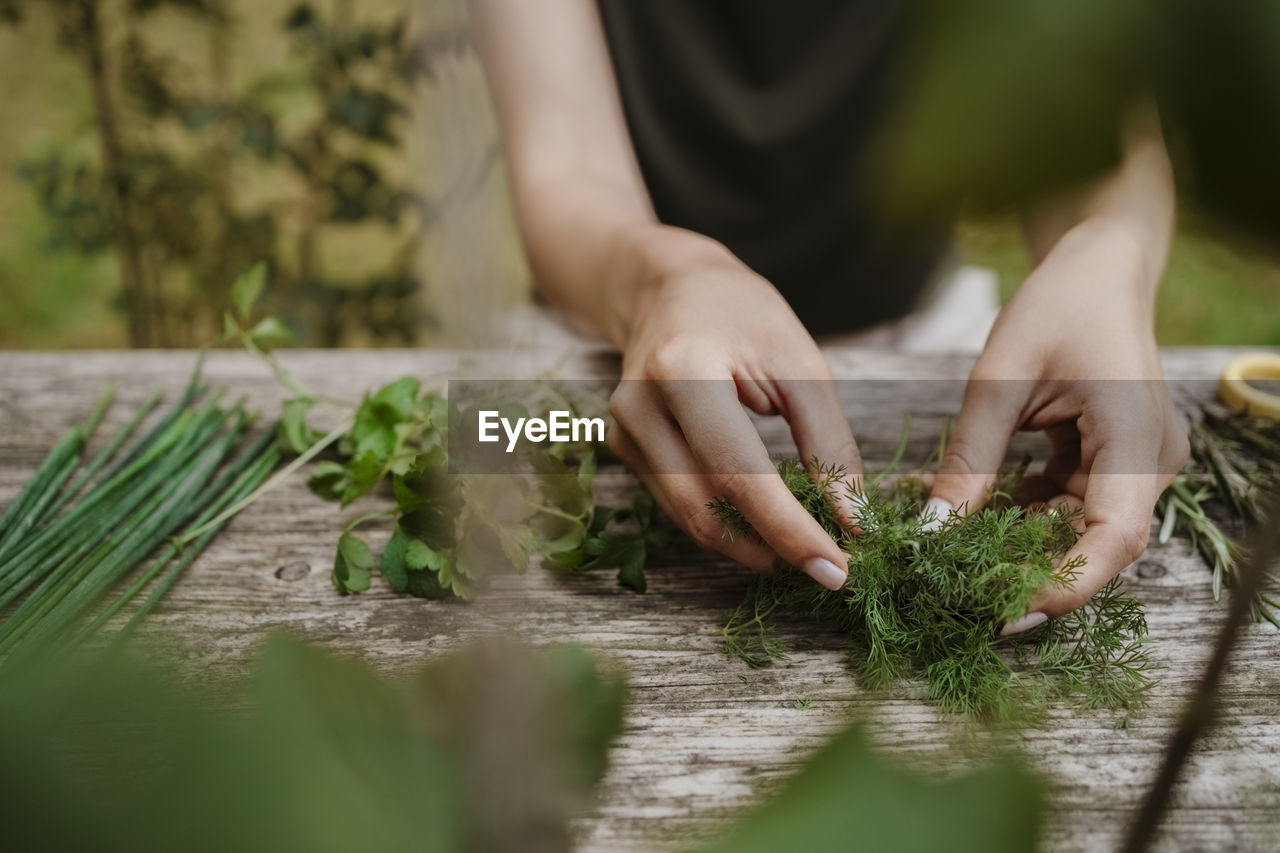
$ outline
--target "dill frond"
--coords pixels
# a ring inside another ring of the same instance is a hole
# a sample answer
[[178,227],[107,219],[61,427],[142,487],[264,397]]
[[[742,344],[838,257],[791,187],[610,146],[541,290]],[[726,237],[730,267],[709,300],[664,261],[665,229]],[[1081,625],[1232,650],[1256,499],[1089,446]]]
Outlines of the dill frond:
[[[815,465],[815,478],[797,460],[782,460],[777,469],[790,490],[850,556],[848,584],[838,592],[823,590],[791,567],[754,580],[742,604],[732,614],[723,632],[725,651],[757,667],[786,657],[774,620],[785,613],[803,614],[838,627],[848,636],[852,662],[862,684],[877,690],[911,678],[925,681],[929,699],[945,710],[971,717],[1007,721],[1036,719],[1056,700],[1083,707],[1138,711],[1149,686],[1151,665],[1143,648],[1146,626],[1140,602],[1124,595],[1114,580],[1083,609],[1020,637],[999,638],[999,626],[1022,615],[1041,586],[1069,584],[1081,566],[1078,562],[1060,563],[1078,538],[1073,525],[1078,511],[1065,507],[1032,512],[999,498],[978,514],[949,517],[937,530],[925,531],[920,515],[927,492],[917,478],[906,477],[859,496],[859,534],[840,526],[831,494],[842,472]],[[722,501],[715,504],[718,518],[739,535],[751,527],[732,505]],[[1004,474],[997,486],[1003,495],[1013,494],[1026,464]]]

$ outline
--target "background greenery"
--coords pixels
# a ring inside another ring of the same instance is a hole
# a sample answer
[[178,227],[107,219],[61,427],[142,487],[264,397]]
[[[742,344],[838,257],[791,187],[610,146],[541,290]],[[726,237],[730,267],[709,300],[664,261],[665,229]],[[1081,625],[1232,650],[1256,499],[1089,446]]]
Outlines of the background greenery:
[[[317,272],[304,277],[297,200],[307,198],[308,184],[283,159],[237,154],[225,177],[238,210],[248,216],[268,203],[290,205],[270,238],[274,248],[273,287],[305,344],[427,344],[474,337],[475,310],[527,299],[527,283],[504,202],[502,169],[494,167],[496,141],[473,54],[449,41],[464,28],[459,0],[320,0],[312,12],[355,33],[405,19],[405,43],[442,45],[430,70],[394,92],[407,109],[390,116],[394,145],[347,132],[347,151],[375,162],[388,183],[413,193],[420,206],[402,219],[326,217],[313,242]],[[99,163],[90,88],[76,54],[59,43],[55,10],[81,1],[25,2],[21,24],[0,27],[0,94],[10,118],[0,129],[0,324],[0,347],[118,347],[131,343],[120,295],[120,265],[112,248],[83,252],[67,240],[31,180],[31,166],[57,153],[65,163]],[[231,27],[224,60],[236,98],[252,96],[272,112],[281,138],[296,137],[325,117],[316,59],[284,24],[300,8],[296,0],[167,0],[103,0],[100,5],[109,60],[136,34],[172,61],[160,78],[195,97],[210,89],[216,61],[205,7],[226,11]],[[1158,317],[1160,340],[1166,344],[1280,344],[1280,266],[1273,257],[1237,242],[1227,242],[1192,215],[1184,216],[1161,296]],[[211,338],[226,271],[240,261],[215,251],[216,258],[166,260],[164,278],[187,305],[208,305],[207,318],[192,308],[161,322],[177,340],[159,333],[152,343],[195,343]],[[958,239],[969,261],[997,269],[1006,296],[1029,268],[1016,223],[1011,217],[966,221]],[[131,122],[129,133],[150,148],[192,158],[208,146],[206,131],[172,117],[150,115],[114,76],[111,80]],[[383,296],[359,302],[381,282]],[[324,321],[336,315],[355,319],[339,325]],[[153,7],[134,22],[129,15],[141,7]]]

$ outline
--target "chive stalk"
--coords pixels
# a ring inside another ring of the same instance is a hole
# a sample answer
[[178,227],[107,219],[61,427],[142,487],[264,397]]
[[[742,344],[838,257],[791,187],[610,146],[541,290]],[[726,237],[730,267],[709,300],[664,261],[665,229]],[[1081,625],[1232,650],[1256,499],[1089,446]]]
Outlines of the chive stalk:
[[[229,517],[217,521],[214,525],[203,532],[191,544],[187,545],[185,553],[121,630],[121,637],[128,636],[142,619],[149,613],[220,530],[230,521]],[[251,469],[241,485],[232,494],[232,500],[241,500],[252,493],[268,477],[279,461],[279,451],[273,448],[264,454],[258,465]]]
[[[191,464],[181,469],[128,515],[122,517],[109,534],[82,560],[67,561],[53,568],[31,594],[0,626],[0,652],[7,650],[24,633],[42,619],[53,620],[52,613],[65,598],[74,593],[78,585],[92,572],[107,573],[122,565],[126,568],[143,557],[175,524],[174,517],[194,491],[202,487],[239,437],[238,429],[233,429],[205,448]],[[30,574],[24,587],[38,576]],[[157,539],[150,539],[158,530],[162,531]],[[145,549],[138,553],[140,544]]]
[[[274,431],[268,431],[242,454],[208,491],[202,503],[203,509],[190,527],[199,528],[216,515],[229,504],[252,491],[278,465],[280,454],[271,445],[274,441]],[[87,626],[77,640],[82,641],[92,635],[176,559],[180,557],[178,573],[194,560],[217,531],[211,530],[185,549],[180,538],[172,539],[159,556],[122,594]]]
[[14,550],[24,535],[32,530],[41,520],[57,510],[50,510],[66,481],[79,466],[81,452],[108,409],[114,397],[114,384],[110,384],[96,403],[87,422],[82,426],[73,427],[46,457],[32,479],[0,518],[0,558]]
[[[44,529],[23,549],[0,564],[0,609],[12,600],[12,588],[18,584],[23,590],[32,583],[27,578],[45,573],[59,561],[85,555],[99,537],[98,531],[110,528],[112,521],[133,508],[192,452],[211,437],[232,413],[216,409],[219,394],[209,401],[200,412],[186,412],[175,421],[159,442],[66,515]],[[165,464],[149,469],[150,463],[173,449]],[[133,481],[134,476],[146,470],[141,487]]]
[[75,460],[84,442],[85,436],[82,427],[73,427],[44,458],[35,473],[0,517],[0,555],[19,540],[19,527],[25,517],[48,493],[54,490],[53,483],[68,462]]
[[108,461],[116,454],[120,447],[137,428],[140,423],[154,408],[162,397],[164,392],[158,388],[143,403],[128,422],[99,453],[86,469],[66,491],[60,495],[58,500],[49,510],[49,517],[55,516],[60,509],[79,495],[87,484],[94,478]]
[[71,625],[131,568],[179,525],[188,503],[203,488],[239,437],[238,431],[230,431],[212,443],[180,477],[176,477],[121,526],[128,533],[108,538],[88,560],[52,576],[0,626],[0,652],[8,651],[28,631],[33,642]]
[[[155,588],[126,624],[130,632],[184,573],[233,514],[259,493],[280,461],[273,429],[246,443],[244,437],[253,417],[246,412],[243,399],[223,407],[224,390],[206,395],[198,364],[181,398],[139,436],[140,427],[161,400],[161,392],[152,393],[82,471],[82,453],[113,399],[114,388],[107,388],[85,425],[73,427],[62,437],[0,517],[0,645],[5,665],[26,652],[74,645],[89,638],[151,584]],[[155,559],[87,626],[77,629],[90,611],[152,554]]]

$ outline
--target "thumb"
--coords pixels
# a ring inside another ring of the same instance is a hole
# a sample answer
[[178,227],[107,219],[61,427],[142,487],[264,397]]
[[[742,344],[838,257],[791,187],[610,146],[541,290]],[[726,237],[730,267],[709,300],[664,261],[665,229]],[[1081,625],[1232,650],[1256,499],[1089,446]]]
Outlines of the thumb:
[[925,513],[934,517],[926,525],[927,530],[937,528],[954,510],[968,515],[983,506],[1005,456],[1011,436],[1018,427],[1026,390],[1023,381],[970,380],[966,388],[961,410],[945,450]]
[[1033,603],[1031,609],[1055,618],[1081,606],[1124,569],[1143,555],[1149,539],[1153,509],[1167,481],[1157,472],[1159,463],[1151,444],[1143,444],[1133,439],[1142,433],[1134,429],[1129,435],[1118,436],[1100,451],[1091,466],[1084,495],[1084,533],[1064,559],[1069,563],[1083,559],[1070,586],[1044,589]]

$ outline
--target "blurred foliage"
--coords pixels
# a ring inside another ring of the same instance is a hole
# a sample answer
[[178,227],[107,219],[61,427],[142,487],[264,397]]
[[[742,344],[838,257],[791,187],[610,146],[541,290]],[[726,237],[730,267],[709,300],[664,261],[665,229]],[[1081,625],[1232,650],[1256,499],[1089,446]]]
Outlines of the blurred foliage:
[[309,851],[560,851],[570,846],[569,820],[583,814],[606,765],[606,751],[621,728],[623,682],[600,674],[589,654],[574,646],[537,651],[508,642],[474,646],[449,655],[402,682],[383,679],[361,664],[321,652],[284,636],[265,643],[248,683],[176,687],[170,658],[147,662],[134,649],[117,647],[101,655],[0,669],[0,757],[7,771],[0,806],[8,849],[28,851]]
[[[90,255],[114,248],[120,267],[119,308],[127,314],[130,343],[136,346],[186,346],[213,338],[231,280],[257,260],[267,260],[271,271],[270,298],[277,314],[308,344],[337,345],[357,335],[412,344],[424,322],[415,263],[417,246],[437,213],[393,167],[416,84],[431,76],[433,61],[464,46],[463,36],[410,36],[407,10],[387,23],[356,23],[349,4],[338,3],[327,17],[304,1],[279,22],[299,59],[302,79],[273,69],[239,81],[231,68],[232,46],[244,25],[229,0],[51,0],[60,46],[75,57],[90,98],[99,154],[92,157],[69,141],[21,162],[18,173],[30,184],[51,224],[50,247]],[[333,272],[322,263],[320,248],[333,226],[367,225],[385,231],[392,243],[389,266],[363,276]],[[180,15],[201,30],[208,43],[207,62],[160,48],[164,38],[149,36],[162,12]],[[0,18],[20,26],[30,0],[2,0]],[[309,103],[300,122],[283,104],[301,89]]]
[[[126,644],[24,666],[0,665],[0,756],[8,782],[0,783],[0,814],[9,850],[126,852],[223,851],[468,851],[538,853],[571,849],[573,820],[586,816],[621,724],[625,685],[602,671],[580,646],[534,649],[498,639],[452,651],[404,680],[379,677],[368,667],[278,635],[263,644],[247,682],[193,684],[183,680],[184,665],[169,654]],[[1047,806],[1044,783],[1013,755],[993,757],[974,769],[941,777],[917,772],[876,754],[864,728],[855,725],[823,749],[780,791],[725,832],[712,851],[864,849],[908,853],[948,850],[1011,853],[1035,849]]]
[[817,754],[775,798],[736,825],[707,853],[771,853],[783,850],[815,851],[864,850],[880,853],[922,853],[945,850],[949,853],[1024,853],[1038,849],[1047,806],[1046,788],[1042,780],[1013,755],[998,756],[976,769],[942,779],[913,772],[876,754],[864,729],[855,724]]
[[1074,0],[978,0],[960,5],[942,0],[918,0],[910,5],[909,32],[898,69],[895,114],[884,136],[877,166],[887,173],[887,199],[893,210],[911,215],[970,207],[996,211],[1096,175],[1118,162],[1121,121],[1141,98],[1156,99],[1177,176],[1180,198],[1205,218],[1274,246],[1280,227],[1280,210],[1272,201],[1280,191],[1280,172],[1273,153],[1280,147],[1280,0],[1235,4],[1208,4],[1191,0]]

